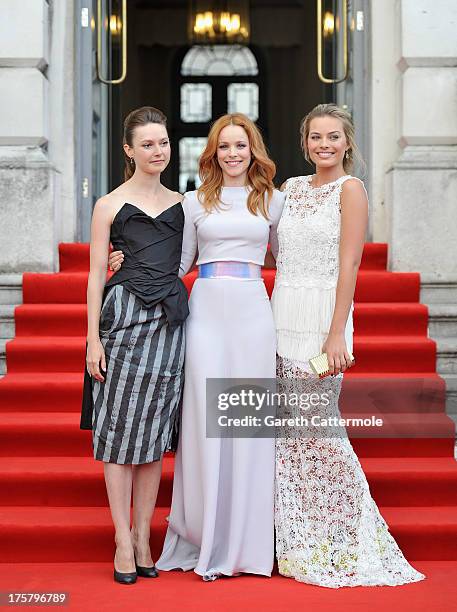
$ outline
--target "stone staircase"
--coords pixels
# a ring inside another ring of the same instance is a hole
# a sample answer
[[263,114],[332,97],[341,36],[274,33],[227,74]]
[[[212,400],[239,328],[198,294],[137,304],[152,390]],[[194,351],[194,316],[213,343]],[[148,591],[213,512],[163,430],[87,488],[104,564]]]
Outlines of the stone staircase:
[[[457,278],[440,282],[422,275],[420,302],[428,305],[429,311],[429,336],[437,342],[437,372],[445,379],[447,388],[447,398],[446,411],[457,424]],[[22,274],[0,274],[0,376],[4,375],[6,371],[5,348],[6,342],[15,336],[14,310],[16,306],[22,303]]]
[[429,307],[429,335],[437,344],[437,373],[445,379],[447,388],[446,397],[446,410],[450,417],[457,423],[457,277],[444,281],[428,278],[424,273],[421,277],[421,292],[420,301]]
[[14,310],[17,305],[22,303],[22,274],[0,274],[0,376],[4,375],[6,371],[5,346],[7,341],[15,336]]

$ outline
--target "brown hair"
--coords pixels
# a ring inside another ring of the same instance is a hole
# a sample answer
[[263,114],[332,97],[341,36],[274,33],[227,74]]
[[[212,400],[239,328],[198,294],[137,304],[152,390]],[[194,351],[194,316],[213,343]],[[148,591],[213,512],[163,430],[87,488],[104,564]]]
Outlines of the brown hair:
[[343,167],[345,172],[350,174],[354,167],[354,160],[360,163],[363,168],[365,165],[355,141],[355,131],[352,118],[348,111],[334,104],[320,104],[313,108],[303,119],[300,126],[301,143],[304,154],[306,160],[311,163],[307,144],[310,128],[311,121],[316,118],[328,116],[333,117],[341,121],[348,146],[347,152],[344,156],[343,161]]
[[206,146],[199,159],[199,172],[202,183],[198,190],[198,195],[202,204],[208,212],[219,205],[223,181],[223,175],[217,159],[217,149],[219,136],[222,129],[230,125],[241,126],[247,132],[251,153],[251,162],[247,175],[247,183],[251,188],[248,198],[247,207],[250,212],[255,215],[260,211],[264,217],[268,219],[268,205],[265,201],[266,194],[268,203],[273,195],[274,186],[273,179],[276,173],[275,163],[269,157],[261,133],[254,123],[246,115],[239,113],[222,115],[213,125],[210,130]]
[[[152,123],[160,124],[166,127],[167,119],[163,112],[156,108],[149,106],[144,106],[130,112],[124,120],[123,139],[123,143],[132,147],[134,130],[138,127]],[[124,180],[127,181],[134,174],[135,166],[134,161],[124,152],[124,159],[125,163],[124,174]]]

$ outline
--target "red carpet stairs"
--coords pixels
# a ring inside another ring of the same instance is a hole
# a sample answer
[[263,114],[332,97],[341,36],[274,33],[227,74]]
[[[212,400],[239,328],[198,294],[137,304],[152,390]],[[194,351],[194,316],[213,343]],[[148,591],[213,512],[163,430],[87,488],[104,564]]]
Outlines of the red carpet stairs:
[[[113,535],[100,463],[93,462],[90,433],[78,430],[84,362],[88,246],[81,244],[62,244],[60,248],[60,272],[55,274],[23,274],[23,304],[15,310],[16,337],[6,345],[7,374],[0,382],[0,553],[2,562],[67,562],[112,561]],[[404,553],[412,561],[457,561],[457,464],[453,458],[454,423],[445,415],[445,384],[435,371],[436,345],[427,336],[428,308],[418,303],[420,282],[419,275],[414,273],[392,273],[387,271],[387,245],[367,243],[358,280],[355,301],[355,354],[358,362],[346,378],[341,404],[344,416],[375,414],[385,418],[394,437],[353,438],[353,444],[367,475],[373,495]],[[166,457],[151,541],[154,555],[158,554],[163,540],[172,491],[173,457]],[[270,294],[274,278],[272,270],[263,273]],[[185,278],[189,290],[194,280],[195,272]]]

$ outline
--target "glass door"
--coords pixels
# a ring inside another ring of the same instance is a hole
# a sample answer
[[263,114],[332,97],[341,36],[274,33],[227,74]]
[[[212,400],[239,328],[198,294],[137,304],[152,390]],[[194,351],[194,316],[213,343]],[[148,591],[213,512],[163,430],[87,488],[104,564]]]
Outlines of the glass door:
[[78,179],[77,200],[79,222],[78,227],[78,240],[85,242],[89,241],[92,210],[96,200],[111,189],[111,123],[110,119],[116,87],[125,80],[127,68],[127,0],[77,0],[76,5],[77,40],[78,124],[78,143],[77,166]]
[[[369,163],[368,128],[369,74],[367,62],[368,54],[366,30],[369,19],[369,0],[317,0],[317,71],[319,79],[332,89],[330,98],[350,112],[355,123],[357,143],[366,162]],[[358,175],[362,173],[360,168],[357,168]],[[366,183],[369,176],[364,176]]]
[[196,188],[200,185],[198,173],[198,159],[205,146],[211,125],[217,118],[227,113],[242,112],[259,124],[265,136],[265,119],[267,107],[264,95],[264,75],[261,75],[255,54],[249,47],[237,44],[223,45],[195,45],[189,48],[182,49],[177,58],[176,71],[173,76],[173,85],[177,84],[177,89],[172,117],[172,146],[179,154],[174,156],[171,163],[173,184],[183,193]]

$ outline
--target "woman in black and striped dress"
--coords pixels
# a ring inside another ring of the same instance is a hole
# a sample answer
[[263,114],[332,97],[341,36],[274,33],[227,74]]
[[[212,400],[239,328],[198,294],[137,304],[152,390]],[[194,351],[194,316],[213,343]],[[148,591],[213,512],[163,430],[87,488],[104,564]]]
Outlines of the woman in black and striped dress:
[[[184,322],[188,314],[187,292],[178,274],[181,255],[184,218],[180,194],[170,191],[161,184],[160,176],[170,160],[170,147],[164,114],[151,107],[143,107],[129,114],[124,123],[124,149],[126,157],[126,182],[98,201],[94,209],[91,234],[91,261],[88,288],[87,372],[81,426],[93,430],[94,458],[103,462],[109,502],[116,533],[115,581],[132,584],[138,575],[154,578],[158,575],[150,555],[149,542],[150,522],[158,491],[163,453],[175,446],[183,378],[184,346]],[[122,269],[105,284],[109,242],[126,255]],[[133,520],[130,528],[130,506],[133,490]]]

